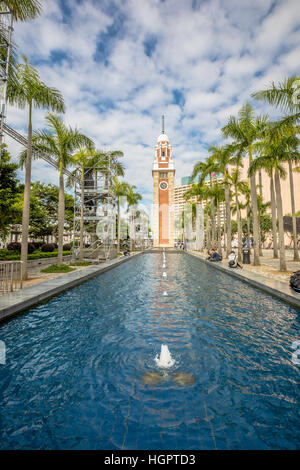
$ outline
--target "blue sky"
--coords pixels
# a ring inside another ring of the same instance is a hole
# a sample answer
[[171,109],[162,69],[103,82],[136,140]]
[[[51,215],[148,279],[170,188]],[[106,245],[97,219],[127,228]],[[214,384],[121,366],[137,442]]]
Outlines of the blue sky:
[[[56,87],[63,93],[67,107],[65,119],[68,124],[78,127],[96,142],[98,148],[123,150],[126,169],[126,180],[135,185],[143,195],[146,206],[152,202],[152,180],[151,169],[154,156],[154,146],[161,129],[161,115],[165,114],[165,129],[172,143],[177,179],[190,174],[195,163],[206,157],[208,146],[221,140],[220,130],[231,114],[236,114],[241,106],[249,99],[252,92],[299,72],[300,42],[300,15],[299,0],[168,0],[43,0],[43,15],[30,23],[15,25],[14,38],[20,53],[25,53],[39,70],[42,79],[50,86]],[[33,180],[58,183],[58,176],[55,170],[40,161],[35,161],[33,167]],[[21,132],[26,133],[27,111],[8,108],[7,121]],[[36,109],[33,118],[34,129],[43,127],[45,111]],[[7,138],[10,150],[16,155],[20,147]],[[258,113],[271,111],[260,103],[255,103]]]

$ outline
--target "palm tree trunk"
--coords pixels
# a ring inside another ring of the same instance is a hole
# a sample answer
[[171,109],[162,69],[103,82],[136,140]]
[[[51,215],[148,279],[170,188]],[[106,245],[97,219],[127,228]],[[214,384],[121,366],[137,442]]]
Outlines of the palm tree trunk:
[[285,256],[284,232],[283,221],[283,213],[282,204],[281,189],[279,173],[278,173],[275,168],[275,185],[277,205],[278,216],[279,234],[279,244],[280,266],[280,271],[287,271]]
[[237,217],[238,235],[238,261],[241,262],[242,260],[242,229],[241,216],[239,203],[237,191],[237,187],[236,189],[236,201]]
[[224,201],[222,210],[223,224],[223,247],[225,251],[225,255],[226,257],[226,252],[227,240],[226,242],[227,236],[226,237],[227,233],[226,218],[226,216],[225,203]]
[[[253,265],[256,266],[260,265],[259,254],[259,231],[258,208],[257,200],[256,183],[256,179],[254,173],[250,178],[251,203],[252,212],[253,228],[253,238],[254,252],[254,256]],[[252,162],[252,150],[249,146],[248,153],[249,151],[249,168]]]
[[230,201],[230,188],[228,184],[228,182],[225,186],[225,197],[226,217],[227,236],[226,253],[226,257],[228,258],[231,248],[232,242],[231,244],[232,239],[231,226],[231,220]]
[[221,220],[220,207],[220,203],[218,203],[217,208],[217,218],[218,236],[218,251],[221,256],[222,254],[222,248],[221,231]]
[[82,168],[81,183],[81,207],[80,226],[80,247],[79,260],[82,261],[83,259],[83,251],[84,245],[83,241],[84,223],[84,168]]
[[61,265],[63,262],[63,244],[64,222],[64,187],[63,166],[62,161],[60,161],[60,167],[59,188],[59,196],[58,217],[58,265]]
[[130,241],[130,252],[132,252],[133,246],[133,216],[131,212],[134,212],[130,210],[129,215],[130,227],[129,225]]
[[117,201],[117,205],[118,221],[117,238],[117,253],[121,252],[120,251],[120,230],[121,226],[120,215],[120,198],[118,195]]
[[261,235],[260,219],[261,218],[258,218],[259,222],[259,227],[258,225],[259,231],[259,256],[263,256],[262,246]]
[[24,195],[23,205],[22,222],[22,232],[21,255],[21,260],[23,265],[22,270],[23,280],[26,280],[28,277],[27,265],[28,243],[29,221],[30,199],[31,172],[32,158],[32,104],[30,104],[29,107],[28,138],[28,142],[26,162],[25,176]]
[[211,240],[210,225],[209,210],[207,205],[207,210],[206,225],[207,243],[207,250],[211,251]]
[[216,233],[215,216],[215,211],[213,198],[211,198],[211,231],[212,247],[215,248],[216,248]]
[[[263,202],[262,189],[262,175],[261,170],[258,171],[259,179],[259,191],[261,200],[261,204]],[[260,219],[259,221],[259,255],[262,256],[263,256],[262,245],[261,240],[261,236]]]
[[288,162],[289,170],[290,191],[291,199],[292,220],[293,226],[293,241],[294,257],[294,261],[299,261],[299,255],[297,247],[297,231],[296,220],[295,205],[294,188],[293,175],[292,162],[290,161]]
[[273,176],[271,173],[270,180],[270,194],[271,204],[272,224],[273,244],[273,257],[274,259],[278,259],[278,248],[277,233],[277,229],[276,208],[276,201],[274,187],[274,183]]
[[251,245],[250,241],[251,235],[251,211],[249,205],[247,205],[247,230],[248,244],[248,248],[250,251],[251,254]]

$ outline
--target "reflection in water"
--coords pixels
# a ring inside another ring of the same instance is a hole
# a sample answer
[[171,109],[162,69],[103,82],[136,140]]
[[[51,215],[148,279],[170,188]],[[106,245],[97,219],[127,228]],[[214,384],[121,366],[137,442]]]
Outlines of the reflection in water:
[[163,375],[155,372],[151,372],[149,371],[141,379],[144,384],[149,385],[155,385],[163,379]]
[[188,373],[178,372],[174,373],[164,372],[159,373],[153,372],[148,371],[140,380],[146,385],[151,385],[155,386],[163,381],[167,384],[171,380],[178,384],[182,386],[186,386],[191,385],[195,383],[195,379],[192,375]]

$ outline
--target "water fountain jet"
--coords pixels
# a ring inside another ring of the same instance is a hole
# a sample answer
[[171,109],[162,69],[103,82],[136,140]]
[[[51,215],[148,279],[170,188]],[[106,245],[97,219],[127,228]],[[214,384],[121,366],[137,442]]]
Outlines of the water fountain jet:
[[157,356],[159,355],[156,355],[155,360],[156,364],[160,367],[165,368],[169,368],[173,366],[175,362],[175,361],[172,357],[167,345],[162,344],[161,347],[160,357]]

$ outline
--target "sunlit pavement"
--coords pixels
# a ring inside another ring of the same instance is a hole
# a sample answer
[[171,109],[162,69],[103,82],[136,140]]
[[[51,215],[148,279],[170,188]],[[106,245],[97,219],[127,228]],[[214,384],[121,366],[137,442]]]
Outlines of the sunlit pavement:
[[[268,278],[272,277],[281,281],[288,282],[290,277],[292,273],[300,269],[300,261],[293,261],[293,257],[294,255],[293,250],[286,250],[286,256],[287,272],[279,272],[279,259],[273,259],[273,250],[269,249],[263,249],[263,257],[260,257],[260,266],[247,265],[242,263],[244,270],[248,270],[252,272],[256,272],[263,276],[268,277]],[[194,251],[192,252],[196,254],[203,258],[207,258],[207,254],[202,253]],[[223,259],[221,263],[227,266],[228,264],[227,259]],[[253,250],[251,250],[251,264],[253,261]]]

